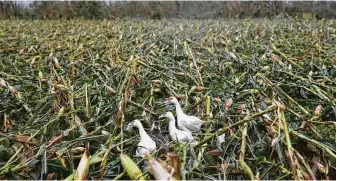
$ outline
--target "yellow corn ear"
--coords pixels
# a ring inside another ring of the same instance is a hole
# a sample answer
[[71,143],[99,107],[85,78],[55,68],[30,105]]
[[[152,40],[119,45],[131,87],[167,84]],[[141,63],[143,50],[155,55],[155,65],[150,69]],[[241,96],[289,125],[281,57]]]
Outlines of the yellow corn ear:
[[73,180],[74,179],[75,171],[75,169],[72,174],[71,174],[66,178],[63,180],[66,181]]
[[124,154],[120,154],[120,157],[122,165],[130,179],[133,180],[145,180],[143,174],[135,162],[128,156]]

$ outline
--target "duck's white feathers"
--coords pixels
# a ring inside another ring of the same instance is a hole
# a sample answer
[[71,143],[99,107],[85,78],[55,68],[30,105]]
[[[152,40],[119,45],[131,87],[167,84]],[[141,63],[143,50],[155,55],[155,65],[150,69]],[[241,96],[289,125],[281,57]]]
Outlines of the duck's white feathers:
[[169,134],[171,138],[174,142],[181,143],[187,143],[192,142],[194,138],[193,137],[191,132],[190,131],[182,130],[177,129],[175,123],[176,121],[172,113],[170,112],[168,112],[164,114],[163,117],[165,117],[169,119]]
[[133,127],[137,127],[139,131],[140,138],[140,142],[138,143],[136,152],[136,156],[140,157],[144,157],[144,154],[147,153],[149,154],[155,151],[156,147],[156,144],[146,132],[143,127],[140,121],[139,120],[135,120],[129,124],[128,127],[129,128]]
[[155,151],[156,147],[156,146],[155,142],[151,139],[147,140],[142,140],[138,143],[136,152],[136,156],[140,157],[144,157],[145,152],[146,153],[149,154]]
[[186,131],[176,129],[174,130],[169,130],[169,133],[172,140],[176,142],[186,143],[190,142],[194,139],[191,133],[192,132]]
[[176,107],[177,121],[178,128],[185,131],[198,132],[201,128],[201,127],[204,122],[195,116],[190,116],[185,114],[182,109],[179,102],[178,101],[175,97],[170,97],[168,100],[168,102],[173,103],[175,106]]
[[194,116],[190,116],[185,114],[180,114],[182,115],[177,115],[178,123],[178,128],[182,130],[194,132],[198,132],[200,129],[203,123],[203,121],[198,118]]

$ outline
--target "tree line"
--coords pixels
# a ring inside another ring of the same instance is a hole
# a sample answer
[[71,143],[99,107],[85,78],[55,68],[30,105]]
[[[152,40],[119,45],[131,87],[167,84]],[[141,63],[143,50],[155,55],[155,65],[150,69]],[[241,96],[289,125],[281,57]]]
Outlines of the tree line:
[[336,19],[336,2],[334,1],[270,1],[219,1],[215,2],[195,1],[109,1],[33,1],[29,4],[19,1],[1,1],[0,3],[0,19],[72,19],[76,18],[93,19],[135,18],[147,18],[151,19],[174,18],[206,19],[217,18],[274,18],[288,16],[301,18],[305,17],[321,19]]

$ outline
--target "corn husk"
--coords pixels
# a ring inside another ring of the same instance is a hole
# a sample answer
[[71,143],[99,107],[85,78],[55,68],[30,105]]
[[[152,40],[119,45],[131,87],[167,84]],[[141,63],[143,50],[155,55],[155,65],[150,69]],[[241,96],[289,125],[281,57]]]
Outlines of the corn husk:
[[162,167],[162,164],[155,160],[151,155],[147,154],[144,156],[148,159],[148,163],[149,167],[148,169],[150,173],[154,176],[156,180],[175,180],[173,176],[172,175],[168,173],[166,169]]
[[87,180],[89,173],[89,169],[90,157],[88,149],[87,148],[83,154],[79,164],[76,171],[74,178],[74,180]]
[[130,179],[133,180],[145,180],[143,174],[137,165],[130,157],[125,154],[120,154],[120,158],[122,165]]

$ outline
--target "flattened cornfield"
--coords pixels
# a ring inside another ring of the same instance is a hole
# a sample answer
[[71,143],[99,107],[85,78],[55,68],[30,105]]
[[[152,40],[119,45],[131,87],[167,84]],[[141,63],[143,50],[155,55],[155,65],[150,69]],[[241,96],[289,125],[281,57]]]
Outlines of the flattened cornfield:
[[[160,162],[177,179],[336,179],[336,134],[335,112],[336,100],[336,46],[336,21],[312,21],[291,19],[277,20],[262,20],[205,21],[172,20],[86,21],[82,20],[62,21],[0,21],[0,179],[120,179],[155,179],[146,166],[154,166],[145,159],[134,157],[139,138],[137,130],[126,131],[127,124],[138,118],[150,136],[158,146],[152,157]],[[190,145],[176,144],[169,138],[166,120],[158,120],[158,116],[167,111],[176,112],[164,103],[171,96],[176,96],[187,115],[194,115],[206,122],[202,131],[193,135],[198,144]],[[136,163],[143,175],[136,177],[127,170],[134,167],[128,157]],[[224,134],[224,141],[219,144],[217,136]],[[121,158],[129,162],[122,165]]]

